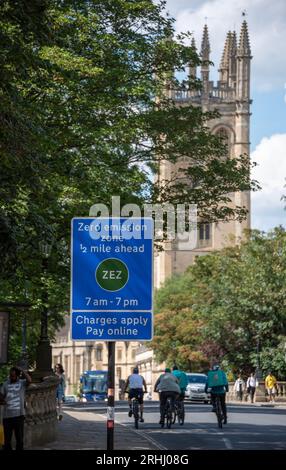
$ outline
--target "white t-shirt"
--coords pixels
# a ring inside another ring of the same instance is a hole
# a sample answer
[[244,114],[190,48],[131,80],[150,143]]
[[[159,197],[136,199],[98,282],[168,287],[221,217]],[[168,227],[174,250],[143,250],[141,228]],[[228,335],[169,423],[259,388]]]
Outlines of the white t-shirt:
[[239,378],[238,378],[235,383],[234,385],[234,389],[236,392],[240,392],[244,391],[245,385],[245,383],[243,379]]
[[2,393],[7,404],[4,407],[4,418],[9,418],[21,416],[25,415],[25,392],[27,383],[26,379],[19,379],[15,382],[11,382],[9,378],[3,385],[1,394]]
[[133,374],[129,376],[129,385],[130,389],[139,389],[143,388],[143,378],[141,375],[137,374]]
[[257,381],[255,377],[249,377],[247,380],[247,387],[256,387],[257,385]]

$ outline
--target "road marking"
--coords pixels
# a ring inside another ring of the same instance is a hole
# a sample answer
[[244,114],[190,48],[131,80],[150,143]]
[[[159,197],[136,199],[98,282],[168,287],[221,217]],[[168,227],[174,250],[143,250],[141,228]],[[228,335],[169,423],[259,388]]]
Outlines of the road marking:
[[[234,448],[233,447],[230,440],[228,438],[224,437],[222,437],[222,441],[224,442],[226,448],[230,450]],[[224,432],[217,432],[217,435],[224,436]]]
[[[138,435],[142,436],[148,441],[152,443],[156,447],[160,450],[169,450],[161,444],[150,436],[145,433],[144,431],[140,431],[134,430]],[[125,427],[130,428],[130,426],[119,423],[120,424]]]
[[[196,429],[174,429],[172,428],[167,430],[165,427],[165,431],[169,434],[209,434],[206,430]],[[157,433],[162,433],[162,428],[161,430],[157,429],[148,429],[148,433],[156,434]]]
[[224,437],[222,439],[227,449],[229,449],[229,450],[233,449],[233,447],[229,439]]
[[[139,435],[142,439],[142,437],[146,439],[148,441],[152,443],[156,447],[160,450],[168,450],[168,449],[156,441],[151,437],[146,434],[142,431],[138,431],[135,429],[130,426],[132,425],[127,425],[115,420],[114,422],[119,425],[131,430],[132,428],[132,432]],[[101,415],[98,416],[103,416],[101,417],[106,418],[105,416]]]

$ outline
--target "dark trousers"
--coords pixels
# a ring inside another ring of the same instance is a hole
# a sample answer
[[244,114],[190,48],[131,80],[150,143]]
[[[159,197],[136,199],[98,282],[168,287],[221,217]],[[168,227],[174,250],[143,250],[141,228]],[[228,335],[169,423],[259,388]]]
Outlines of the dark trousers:
[[172,392],[162,391],[160,394],[160,411],[161,419],[163,419],[166,402],[169,397],[171,398],[171,404],[173,410],[174,408],[175,401],[178,396],[178,393],[176,392]]
[[249,392],[251,400],[252,404],[254,400],[254,398],[256,387],[254,387],[250,386],[249,388]]
[[216,397],[219,397],[221,403],[223,415],[226,420],[227,416],[226,402],[225,401],[226,397],[225,393],[223,394],[211,394],[211,401],[214,407],[215,407]]
[[5,418],[3,419],[4,437],[4,450],[12,450],[11,442],[13,433],[14,430],[16,442],[16,450],[23,450],[24,427],[24,416],[17,416],[19,417]]

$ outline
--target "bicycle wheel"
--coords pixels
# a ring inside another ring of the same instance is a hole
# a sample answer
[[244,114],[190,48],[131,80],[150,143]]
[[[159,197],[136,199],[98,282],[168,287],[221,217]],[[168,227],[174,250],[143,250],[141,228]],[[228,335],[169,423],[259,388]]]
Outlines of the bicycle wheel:
[[179,408],[176,402],[174,406],[173,419],[172,424],[175,424],[177,416],[178,416],[178,421],[179,419]]
[[182,402],[181,401],[179,406],[178,413],[178,421],[180,425],[183,425],[185,420],[185,412],[184,403]]
[[133,414],[134,418],[135,428],[138,429],[139,417],[139,410],[138,401],[135,399],[133,402]]
[[160,422],[161,428],[164,428],[166,415],[166,403],[165,406],[163,410],[163,413],[161,413],[161,408],[160,411],[160,419],[161,417]]
[[217,396],[216,401],[216,412],[218,424],[219,429],[220,428],[222,428],[223,418],[222,408],[220,399]]
[[167,410],[166,414],[167,422],[167,428],[170,429],[173,421],[173,415],[172,410],[171,403],[168,399],[167,404]]

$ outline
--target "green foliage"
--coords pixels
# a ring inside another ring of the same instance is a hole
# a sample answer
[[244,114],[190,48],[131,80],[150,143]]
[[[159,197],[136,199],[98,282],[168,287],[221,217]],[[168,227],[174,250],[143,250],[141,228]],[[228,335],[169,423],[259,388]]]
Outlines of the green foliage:
[[155,335],[152,343],[158,362],[165,361],[170,365],[176,364],[186,370],[191,371],[203,370],[207,368],[207,361],[205,356],[201,353],[198,333],[201,327],[201,322],[198,316],[192,308],[191,278],[188,272],[184,275],[178,275],[166,281],[164,287],[158,290],[155,299]]
[[[260,362],[264,372],[267,376],[268,371],[272,371],[280,380],[285,380],[286,370],[286,336],[281,335],[277,339],[273,344],[273,346],[267,346],[263,348],[260,354]],[[255,363],[256,359],[255,354],[253,354],[252,363]]]
[[[109,204],[111,195],[119,195],[122,202],[186,202],[199,203],[199,214],[211,220],[245,216],[245,208],[228,208],[229,192],[256,187],[249,179],[249,160],[244,155],[238,161],[221,159],[224,149],[221,140],[210,133],[207,123],[216,113],[204,113],[198,107],[186,106],[179,108],[166,97],[166,86],[185,87],[172,78],[173,71],[184,70],[186,62],[199,65],[200,61],[195,52],[183,43],[189,35],[175,38],[173,20],[164,14],[164,2],[147,0],[62,0],[3,0],[0,6],[0,265],[1,301],[28,301],[33,305],[29,314],[37,333],[40,314],[45,303],[49,310],[50,335],[61,324],[63,314],[68,310],[70,218],[89,214],[90,206],[98,202]],[[191,166],[184,175],[192,180],[193,185],[184,185],[180,182],[158,186],[149,176],[147,164],[155,170],[162,159],[175,163],[181,156],[188,156]],[[45,273],[39,246],[40,241],[53,243],[52,253]],[[32,361],[36,335],[30,335],[29,340]],[[15,312],[15,322],[20,321],[21,314]],[[48,303],[43,299],[48,291]],[[16,348],[11,360],[18,354]]]
[[[237,246],[198,258],[195,265],[189,267],[185,274],[168,281],[164,287],[157,292],[157,309],[159,313],[156,322],[154,347],[159,359],[177,356],[186,366],[185,357],[182,351],[188,350],[188,355],[200,352],[202,357],[210,363],[219,361],[227,370],[234,372],[241,370],[246,373],[256,368],[258,359],[257,354],[259,348],[260,365],[265,373],[270,368],[281,378],[285,377],[286,371],[285,353],[286,317],[286,232],[281,228],[277,228],[267,234],[255,231],[250,234],[249,240]],[[181,333],[188,330],[186,335]],[[185,305],[182,299],[186,300]]]

